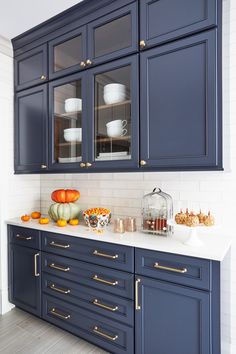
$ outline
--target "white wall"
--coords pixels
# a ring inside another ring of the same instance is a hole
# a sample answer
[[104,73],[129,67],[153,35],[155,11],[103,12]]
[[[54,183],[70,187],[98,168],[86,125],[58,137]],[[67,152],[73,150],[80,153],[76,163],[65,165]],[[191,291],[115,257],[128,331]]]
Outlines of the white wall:
[[[226,234],[231,234],[235,237],[231,221],[235,219],[236,184],[236,84],[236,1],[232,2],[231,9],[229,0],[223,0],[224,9],[223,20],[223,76],[224,106],[223,112],[224,120],[224,158],[225,172],[219,172],[139,173],[88,174],[46,175],[41,176],[41,203],[42,211],[46,214],[50,203],[50,194],[53,189],[74,187],[81,191],[80,203],[83,208],[94,206],[102,206],[111,208],[113,216],[120,216],[133,215],[140,219],[141,213],[141,199],[144,193],[149,192],[156,186],[171,194],[174,200],[175,209],[180,207],[201,208],[205,211],[210,209],[217,219],[218,223],[222,224]],[[236,242],[234,242],[231,252],[226,258],[222,265],[222,354],[236,354],[236,247]]]
[[18,176],[14,175],[13,162],[13,64],[11,43],[0,36],[0,109],[1,113],[0,117],[1,123],[0,146],[1,157],[0,176],[0,314],[6,312],[10,307],[7,299],[8,295],[7,288],[8,288],[7,275],[7,237],[5,220],[14,216],[18,216],[36,209],[40,209],[40,176]]

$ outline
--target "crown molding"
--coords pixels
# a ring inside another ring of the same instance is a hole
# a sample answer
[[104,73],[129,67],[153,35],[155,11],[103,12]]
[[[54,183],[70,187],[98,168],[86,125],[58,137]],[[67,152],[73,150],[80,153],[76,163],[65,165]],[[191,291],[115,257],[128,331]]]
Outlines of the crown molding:
[[0,53],[4,54],[10,57],[13,57],[13,50],[11,41],[0,35]]

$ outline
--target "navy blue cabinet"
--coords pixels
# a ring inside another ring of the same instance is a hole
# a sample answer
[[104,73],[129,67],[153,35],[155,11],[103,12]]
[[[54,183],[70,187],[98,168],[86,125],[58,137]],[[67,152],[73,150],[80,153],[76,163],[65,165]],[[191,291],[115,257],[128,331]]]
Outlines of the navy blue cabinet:
[[21,90],[41,83],[47,80],[48,73],[47,54],[47,43],[40,46],[24,53],[16,57],[14,61],[15,71],[15,86],[16,90]]
[[220,1],[216,0],[180,0],[176,1],[166,0],[140,0],[140,45],[141,49],[147,48],[165,42],[206,29],[213,26],[217,25],[217,9],[220,10]]
[[168,354],[172,353],[177,354],[212,354],[210,335],[211,335],[210,310],[211,295],[206,292],[147,278],[137,276],[136,281],[139,280],[139,284],[138,295],[136,299],[136,306],[140,307],[135,314],[135,342],[136,354]]
[[16,94],[15,99],[15,132],[14,130],[15,138],[15,171],[20,172],[28,173],[45,171],[47,169],[48,155],[48,128],[47,85],[45,84],[26,90],[22,91]]
[[128,54],[138,51],[138,3],[134,1],[133,3],[98,19],[88,24],[88,66],[95,64],[107,62],[109,60],[115,59]]
[[173,169],[221,169],[222,165],[220,91],[217,91],[218,85],[216,53],[217,49],[217,34],[214,29],[197,35],[146,51],[141,54],[141,81],[140,85],[141,91],[141,120],[140,124],[141,138],[141,159],[146,161],[146,165],[142,168]]
[[41,264],[41,258],[40,253],[38,250],[27,247],[14,244],[9,244],[9,299],[12,303],[26,311],[38,316],[41,316],[41,280],[40,276]]

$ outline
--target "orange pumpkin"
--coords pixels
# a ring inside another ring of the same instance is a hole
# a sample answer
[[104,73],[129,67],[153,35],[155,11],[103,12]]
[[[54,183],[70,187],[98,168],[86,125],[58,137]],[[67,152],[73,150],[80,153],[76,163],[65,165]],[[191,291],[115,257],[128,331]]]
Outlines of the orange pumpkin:
[[43,218],[39,218],[39,223],[42,224],[48,224],[49,222],[49,218],[45,217]]
[[41,217],[41,213],[36,211],[32,212],[31,215],[32,219],[39,219]]
[[30,219],[30,215],[23,215],[22,217],[21,215],[21,220],[25,222],[28,222]]
[[63,227],[67,225],[67,221],[64,219],[59,219],[58,221],[57,219],[57,224],[59,227]]
[[60,189],[52,192],[51,197],[51,198],[54,202],[61,203],[67,203],[74,202],[78,200],[80,196],[80,192],[76,190],[64,189]]
[[79,224],[79,220],[77,219],[71,219],[70,221],[69,219],[69,224],[73,226],[75,226]]

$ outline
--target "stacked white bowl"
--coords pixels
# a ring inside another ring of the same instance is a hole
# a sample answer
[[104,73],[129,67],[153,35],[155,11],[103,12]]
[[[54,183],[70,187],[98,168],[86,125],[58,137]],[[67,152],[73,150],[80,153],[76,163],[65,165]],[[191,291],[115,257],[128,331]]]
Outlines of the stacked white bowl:
[[82,109],[82,99],[78,98],[70,98],[65,100],[65,112],[67,113],[76,112],[80,112]]
[[82,128],[67,128],[69,129],[64,129],[64,139],[68,142],[81,142],[82,140]]
[[108,84],[104,86],[104,100],[106,104],[112,104],[119,103],[125,101],[126,97],[126,86],[122,84],[116,83],[111,83],[113,84]]

